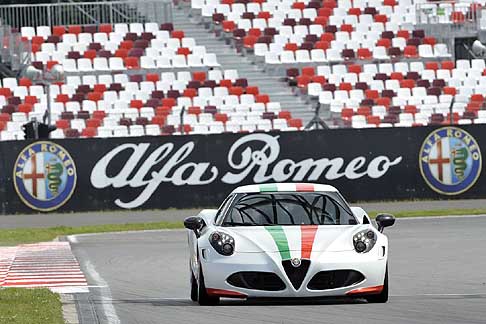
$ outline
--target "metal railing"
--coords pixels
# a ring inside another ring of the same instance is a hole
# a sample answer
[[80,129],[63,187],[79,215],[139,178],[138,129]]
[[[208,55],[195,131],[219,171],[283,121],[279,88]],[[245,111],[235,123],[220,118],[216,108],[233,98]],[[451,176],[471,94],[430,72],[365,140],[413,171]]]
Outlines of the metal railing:
[[463,2],[449,3],[451,2],[440,2],[438,3],[426,3],[416,4],[416,12],[417,24],[443,24],[452,25],[458,28],[462,27],[475,29],[479,28],[482,14],[481,6],[479,3]]
[[0,6],[0,18],[4,24],[16,28],[20,28],[24,26],[32,26],[77,25],[89,25],[106,23],[111,24],[119,23],[148,22],[152,22],[163,23],[172,21],[172,2],[169,0],[153,0],[139,1],[133,0],[131,1],[86,2],[79,2],[35,4],[4,5]]

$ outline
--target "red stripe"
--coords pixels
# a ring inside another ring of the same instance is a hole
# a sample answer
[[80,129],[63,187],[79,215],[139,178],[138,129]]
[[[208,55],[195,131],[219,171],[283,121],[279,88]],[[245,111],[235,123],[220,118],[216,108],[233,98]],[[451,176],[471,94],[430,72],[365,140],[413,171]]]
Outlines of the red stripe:
[[377,294],[381,293],[383,289],[383,285],[379,286],[377,286],[360,288],[352,290],[346,293],[346,295],[350,295],[369,294]]
[[315,237],[318,227],[318,225],[301,225],[301,258],[304,259],[310,259],[314,241]]
[[207,288],[207,294],[211,296],[223,297],[236,298],[247,298],[247,295],[239,292],[227,290],[219,289]]
[[3,284],[4,287],[22,285],[43,285],[64,284],[77,284],[86,283],[86,281],[78,281],[80,280],[74,281],[69,280],[51,281],[31,281],[13,282],[9,282],[9,280],[6,280],[4,286]]
[[314,192],[314,185],[312,184],[299,183],[297,184],[296,185],[296,191],[299,192]]

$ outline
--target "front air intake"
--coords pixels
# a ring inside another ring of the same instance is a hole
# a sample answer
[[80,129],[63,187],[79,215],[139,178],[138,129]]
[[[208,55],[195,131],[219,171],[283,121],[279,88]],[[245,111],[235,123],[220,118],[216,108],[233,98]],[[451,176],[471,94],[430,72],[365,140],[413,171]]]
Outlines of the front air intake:
[[307,286],[309,290],[323,290],[339,288],[350,286],[359,283],[365,279],[363,275],[359,272],[354,270],[335,270],[331,271],[323,271],[316,274],[310,281]]
[[266,272],[239,272],[235,273],[228,277],[227,282],[231,285],[241,288],[258,290],[271,291],[279,291],[285,289],[285,285],[283,281],[274,273]]

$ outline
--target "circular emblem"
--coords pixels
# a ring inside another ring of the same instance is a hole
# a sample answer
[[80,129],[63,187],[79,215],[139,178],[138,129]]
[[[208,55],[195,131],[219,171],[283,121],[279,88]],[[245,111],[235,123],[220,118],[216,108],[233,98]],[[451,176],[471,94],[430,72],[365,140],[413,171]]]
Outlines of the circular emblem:
[[16,161],[14,168],[14,185],[17,193],[22,201],[28,206],[33,209],[41,211],[51,211],[60,207],[68,201],[72,195],[75,189],[77,179],[75,163],[72,158],[66,150],[58,144],[46,141],[40,141],[32,144],[23,149]]
[[292,260],[291,258],[291,263],[293,267],[298,268],[296,267],[300,267],[301,263],[301,260],[298,258],[293,258]]
[[482,164],[480,149],[475,139],[467,132],[462,129],[455,127],[444,127],[431,132],[424,141],[419,154],[419,163],[422,176],[428,185],[436,192],[446,195],[456,195],[465,192],[475,184],[480,175]]

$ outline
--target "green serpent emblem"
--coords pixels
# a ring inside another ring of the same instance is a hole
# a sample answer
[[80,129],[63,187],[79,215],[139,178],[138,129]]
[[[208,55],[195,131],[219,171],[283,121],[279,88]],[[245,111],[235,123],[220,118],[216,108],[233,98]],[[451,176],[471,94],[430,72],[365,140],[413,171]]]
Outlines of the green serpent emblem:
[[57,194],[60,186],[62,183],[61,177],[63,172],[63,167],[61,163],[52,163],[54,164],[49,163],[46,167],[47,171],[48,187],[52,192]]

